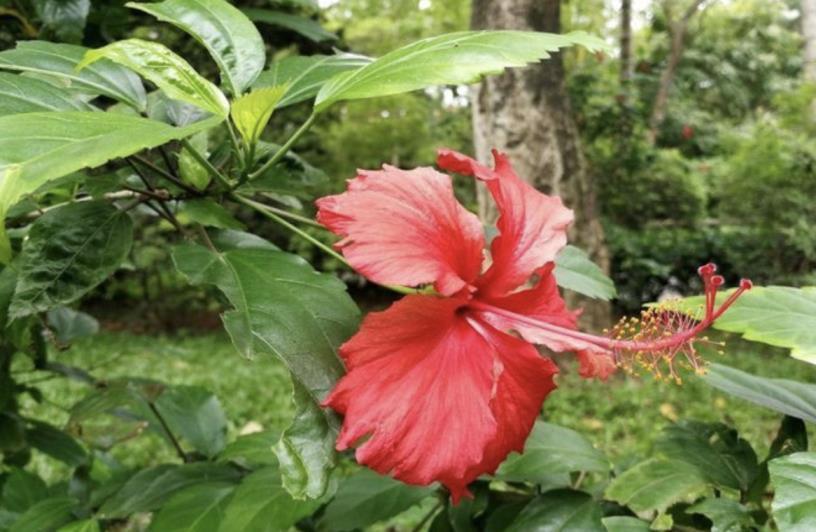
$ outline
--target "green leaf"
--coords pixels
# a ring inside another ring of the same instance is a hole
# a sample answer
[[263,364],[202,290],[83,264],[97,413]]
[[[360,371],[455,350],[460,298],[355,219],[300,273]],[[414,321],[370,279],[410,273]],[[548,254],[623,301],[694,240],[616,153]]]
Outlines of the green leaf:
[[101,528],[99,522],[94,519],[86,519],[84,520],[76,521],[63,526],[57,532],[101,532]]
[[595,263],[591,261],[586,253],[578,248],[568,245],[557,256],[555,262],[556,266],[554,272],[558,286],[596,299],[609,300],[616,297],[617,293],[613,282]]
[[246,16],[254,22],[263,23],[274,25],[293,31],[315,42],[329,41],[338,39],[336,35],[324,29],[317,21],[303,16],[266,9],[252,8],[247,8],[242,10]]
[[546,531],[556,532],[561,531],[604,532],[605,528],[601,522],[602,510],[599,504],[587,493],[570,490],[556,490],[538,496],[525,507],[507,530],[511,532]]
[[241,532],[245,531],[262,532],[271,532],[288,529],[303,518],[313,513],[321,505],[323,501],[308,500],[302,501],[293,499],[282,485],[277,466],[269,466],[258,470],[243,479],[226,508],[219,532]]
[[613,516],[602,518],[602,522],[607,532],[649,532],[650,528],[649,523],[634,517],[624,516]]
[[773,517],[779,530],[787,532],[808,532],[816,529],[816,453],[808,452],[801,452],[772,460],[769,464],[771,481],[775,489],[775,494],[772,504]]
[[126,39],[95,50],[89,50],[76,68],[82,69],[101,59],[106,58],[133,70],[153,83],[170,98],[192,104],[221,117],[225,117],[229,110],[229,104],[225,96],[217,87],[197,73],[186,61],[162,44],[138,39]]
[[330,78],[342,72],[358,69],[372,61],[369,57],[354,54],[343,53],[335,55],[289,56],[272,63],[269,69],[261,73],[253,87],[287,86],[287,91],[278,104],[280,108],[313,98]]
[[8,321],[8,310],[16,287],[17,277],[16,271],[10,267],[4,267],[0,273],[0,331],[4,330]]
[[73,520],[72,510],[78,506],[78,501],[71,497],[52,497],[40,501],[26,510],[13,524],[9,529],[9,532],[26,532],[50,530],[59,528],[60,526]]
[[232,120],[244,140],[248,144],[254,144],[259,140],[262,133],[269,121],[278,103],[287,91],[287,86],[279,86],[256,89],[234,101],[230,112]]
[[47,423],[31,420],[26,432],[26,441],[34,448],[43,453],[72,467],[78,467],[88,463],[88,453],[76,440],[63,431]]
[[[816,287],[795,288],[776,286],[768,287],[756,287],[741,296],[726,313],[715,322],[713,328],[729,332],[739,333],[747,340],[753,341],[790,349],[793,357],[816,365]],[[684,305],[693,312],[704,301],[699,297],[683,299]],[[731,291],[719,294],[718,302],[722,301]]]
[[718,486],[747,491],[760,472],[757,456],[749,443],[738,436],[737,431],[719,423],[703,423],[691,421],[682,421],[666,428],[662,436],[656,443],[656,450],[670,459],[682,461],[696,468],[701,477]]
[[483,75],[496,74],[509,67],[522,67],[532,62],[547,58],[552,53],[563,47],[579,44],[591,49],[601,49],[606,47],[602,41],[581,32],[575,32],[564,35],[516,31],[469,31],[447,34],[418,41],[393,51],[360,69],[335,76],[320,89],[315,104],[315,111],[321,112],[337,101],[385,96],[418,90],[429,86],[477,82]]
[[235,441],[229,444],[218,456],[218,461],[231,461],[250,469],[254,466],[273,465],[277,465],[277,459],[273,451],[273,447],[277,444],[280,438],[279,431],[269,430],[238,437]]
[[[310,201],[329,181],[328,176],[321,170],[313,166],[297,155],[289,152],[280,161],[262,174],[243,185],[239,190],[252,194],[258,193],[288,195]],[[261,141],[258,145],[258,155],[261,159],[277,150],[279,146]]]
[[110,61],[100,61],[80,71],[75,68],[89,49],[79,46],[39,41],[19,41],[15,49],[0,52],[0,68],[49,76],[59,81],[64,81],[68,87],[93,95],[104,95],[125,103],[139,111],[145,111],[147,102],[145,90],[138,76],[129,70]]
[[722,498],[706,498],[701,502],[694,505],[687,509],[685,513],[692,514],[699,514],[703,515],[713,522],[711,532],[738,532],[753,529],[755,524],[748,509],[738,502],[730,499]]
[[218,65],[222,75],[222,81],[234,96],[240,95],[249,87],[262,71],[266,61],[265,47],[259,32],[247,17],[229,3],[222,0],[168,0],[158,3],[142,3],[128,2],[127,6],[148,13],[160,20],[170,23],[189,34],[205,47]]
[[132,235],[132,222],[126,213],[105,202],[90,201],[70,204],[47,212],[33,223],[23,247],[18,268],[18,280],[9,315],[13,318],[23,317],[75,301],[103,281],[118,268],[130,250]]
[[124,518],[134,513],[154,511],[159,508],[176,493],[188,487],[206,482],[236,482],[239,477],[238,472],[230,466],[205,463],[179,465],[160,465],[141,470],[132,477],[110,498],[99,509],[98,516],[106,518]]
[[43,111],[92,111],[93,107],[79,99],[73,97],[66,91],[44,81],[27,76],[5,73],[0,73],[0,116],[5,115]]
[[240,230],[245,229],[244,225],[233,217],[222,205],[209,198],[203,198],[201,199],[189,200],[184,202],[181,212],[192,221],[208,227],[214,227],[224,229],[231,229]]
[[320,497],[325,493],[329,485],[329,475],[336,462],[335,444],[338,424],[336,418],[332,413],[322,409],[305,387],[293,378],[293,403],[296,414],[274,449],[280,465],[283,483],[288,492],[298,499]]
[[499,468],[495,476],[501,480],[526,481],[536,483],[546,480],[554,474],[581,471],[607,473],[610,469],[610,464],[602,452],[594,448],[590,442],[580,434],[570,429],[537,420],[525,446],[523,454],[512,453]]
[[399,514],[435,493],[433,489],[410,486],[386,476],[380,475],[368,469],[361,469],[339,483],[337,494],[327,506],[321,520],[327,529],[340,531],[362,529]]
[[50,29],[60,40],[74,42],[81,42],[91,5],[91,0],[34,0],[38,15],[42,22],[43,27]]
[[209,532],[218,530],[226,507],[235,488],[235,484],[220,482],[211,482],[191,486],[173,495],[162,507],[151,522],[150,532]]
[[277,251],[280,249],[270,242],[256,235],[247,232],[225,229],[227,230],[215,230],[211,232],[211,239],[217,250],[225,252],[240,249],[263,249]]
[[[205,191],[212,179],[209,169],[199,161],[199,160],[185,145],[178,153],[178,164],[180,176],[183,182],[194,187],[198,191]],[[209,157],[208,148],[208,136],[206,131],[202,131],[192,136],[189,140],[192,147],[205,157]]]
[[676,502],[691,498],[705,489],[706,483],[697,470],[684,462],[661,459],[650,459],[633,467],[614,479],[607,487],[605,495],[609,499],[631,508],[637,512],[666,509]]
[[76,340],[95,335],[99,330],[99,324],[97,320],[91,316],[83,312],[74,310],[67,307],[61,306],[48,311],[47,318],[47,323],[50,330],[53,334],[56,341],[60,346],[67,346]]
[[226,443],[227,419],[219,401],[215,395],[201,387],[177,385],[164,390],[155,402],[155,406],[170,428],[171,433],[181,437],[191,444],[198,451],[209,457],[213,457],[224,449]]
[[784,414],[811,422],[816,424],[816,385],[785,379],[766,378],[758,377],[730,367],[712,363],[708,368],[708,373],[702,378],[706,383],[729,394]]
[[38,502],[48,497],[48,488],[44,481],[38,476],[34,474],[18,468],[12,468],[3,485],[2,494],[2,507],[10,511],[18,513],[23,513]]

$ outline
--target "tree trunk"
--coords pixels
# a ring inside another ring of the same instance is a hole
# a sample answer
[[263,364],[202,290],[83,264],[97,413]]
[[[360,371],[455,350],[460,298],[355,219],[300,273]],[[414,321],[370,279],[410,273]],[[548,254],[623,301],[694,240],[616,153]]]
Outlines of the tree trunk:
[[805,43],[804,52],[804,69],[803,71],[805,80],[811,82],[816,82],[816,0],[801,0],[801,9],[802,31]]
[[[593,181],[582,153],[579,133],[572,114],[565,87],[565,74],[561,54],[554,54],[550,59],[524,69],[510,70],[499,76],[491,77],[481,82],[473,93],[473,125],[476,156],[482,163],[490,162],[490,149],[494,147],[508,154],[518,174],[543,192],[561,196],[566,204],[575,211],[575,220],[570,233],[572,242],[587,251],[595,262],[608,272],[609,259],[598,214]],[[531,30],[557,33],[560,29],[560,0],[473,0],[472,25],[473,29],[500,29]],[[568,303],[584,307],[582,323],[585,327],[602,328],[610,323],[610,308],[607,303],[568,295]],[[480,217],[487,223],[495,222],[497,212],[484,186],[478,188]]]
[[621,16],[620,39],[620,79],[622,87],[626,88],[632,77],[633,70],[632,57],[632,24],[631,17],[632,11],[631,0],[621,0]]

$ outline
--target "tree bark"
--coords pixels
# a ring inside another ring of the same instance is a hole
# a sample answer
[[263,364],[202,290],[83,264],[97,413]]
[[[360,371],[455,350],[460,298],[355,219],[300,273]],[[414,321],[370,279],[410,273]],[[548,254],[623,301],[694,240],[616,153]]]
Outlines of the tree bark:
[[669,55],[666,66],[662,72],[649,123],[648,139],[653,145],[656,141],[659,129],[665,118],[670,90],[681,58],[685,47],[685,40],[689,23],[705,0],[695,0],[679,20],[674,20],[671,13],[670,5],[674,0],[666,0],[663,4],[671,41]]
[[805,81],[816,82],[816,0],[801,0],[801,10],[802,32],[805,43],[804,52],[804,67],[803,72]]
[[[551,58],[529,68],[507,71],[503,75],[487,78],[473,92],[473,127],[476,156],[483,163],[491,162],[490,149],[495,147],[508,154],[518,174],[542,192],[561,196],[566,204],[575,211],[575,221],[570,232],[571,241],[586,251],[607,272],[609,268],[609,259],[599,218],[593,181],[582,152],[579,133],[573,117],[565,86],[565,74],[561,54],[554,54]],[[475,29],[506,29],[543,31],[557,33],[560,29],[560,0],[473,0],[471,26]],[[582,325],[601,329],[610,323],[610,307],[607,303],[578,297],[568,293],[568,304],[583,306]],[[494,205],[485,188],[480,185],[478,193],[480,215],[486,223],[495,223],[496,213]]]
[[621,0],[621,16],[620,39],[620,77],[621,85],[625,88],[631,80],[633,71],[632,56],[632,9],[631,0]]

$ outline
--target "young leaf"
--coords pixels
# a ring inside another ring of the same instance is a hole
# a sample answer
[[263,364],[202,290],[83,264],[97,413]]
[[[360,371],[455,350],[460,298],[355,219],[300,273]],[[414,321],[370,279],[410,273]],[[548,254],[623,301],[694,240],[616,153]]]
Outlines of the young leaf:
[[128,2],[126,6],[148,13],[160,20],[170,23],[189,34],[205,47],[218,65],[222,75],[222,81],[234,96],[238,96],[248,88],[262,71],[266,61],[266,54],[264,44],[258,30],[244,14],[224,0],[168,0],[158,3],[144,3]]
[[53,530],[58,528],[62,525],[75,519],[72,512],[78,505],[79,501],[72,497],[59,496],[59,497],[46,498],[41,500],[26,510],[13,524],[8,530],[8,532],[26,532],[48,530]]
[[522,67],[529,63],[547,58],[552,53],[563,47],[579,44],[591,50],[603,49],[607,46],[600,40],[581,32],[575,32],[564,35],[533,32],[511,31],[469,31],[442,35],[421,40],[400,48],[389,53],[362,68],[335,76],[320,89],[315,104],[315,111],[321,112],[337,101],[377,97],[412,91],[435,85],[455,84],[476,82],[483,75],[499,73],[506,67]]
[[570,490],[556,490],[540,495],[525,507],[507,530],[511,532],[523,532],[533,530],[549,530],[558,531],[579,530],[585,532],[606,532],[601,520],[602,514],[602,508],[588,493]]
[[724,392],[784,414],[805,420],[816,424],[816,385],[784,379],[776,379],[757,377],[739,370],[718,364],[711,364],[708,368],[708,373],[702,378],[706,383]]
[[266,9],[252,8],[246,8],[242,10],[247,17],[255,22],[264,23],[278,26],[295,32],[315,42],[332,41],[337,39],[336,35],[324,29],[317,21],[303,16]]
[[608,499],[629,507],[636,512],[641,512],[655,510],[664,510],[676,502],[692,498],[705,489],[706,483],[697,470],[684,462],[660,459],[650,459],[633,467],[614,479],[607,487],[605,495]]
[[332,77],[342,72],[358,69],[372,61],[369,57],[354,54],[343,53],[329,56],[322,55],[304,56],[289,56],[272,63],[270,67],[260,75],[254,85],[255,88],[286,85],[288,89],[276,107],[280,108],[310,99],[316,96],[322,85]]
[[772,504],[773,517],[779,530],[795,532],[807,532],[816,529],[816,453],[808,452],[801,452],[772,460],[769,464],[771,481],[775,489],[775,495]]
[[93,107],[68,93],[44,81],[26,76],[4,73],[0,73],[0,116],[5,115],[43,111],[92,111]]
[[229,502],[235,488],[234,483],[224,482],[207,482],[191,486],[174,494],[162,507],[151,522],[150,531],[155,532],[208,532],[218,530],[224,514],[224,510]]
[[368,469],[362,469],[340,481],[336,495],[327,506],[321,520],[327,529],[340,531],[364,529],[376,523],[397,515],[434,494],[433,488],[410,486],[386,476],[380,475]]
[[44,27],[52,30],[57,37],[64,41],[77,42],[81,41],[91,5],[91,0],[36,0],[34,3]]
[[613,282],[595,263],[591,261],[585,252],[568,244],[557,256],[555,262],[556,266],[554,272],[557,284],[563,288],[594,298],[605,300],[609,300],[616,297],[617,293]]
[[132,221],[126,213],[105,202],[90,201],[70,204],[48,211],[33,223],[23,247],[18,268],[18,280],[10,310],[11,318],[20,318],[73,302],[103,281],[118,268],[130,250],[132,235]]
[[213,457],[224,449],[226,443],[227,421],[226,416],[217,397],[202,387],[177,385],[165,389],[155,402],[155,406],[169,427],[171,432],[189,442],[197,450],[208,457]]
[[537,420],[525,446],[523,454],[512,453],[502,464],[496,473],[496,478],[515,481],[524,481],[537,483],[555,474],[582,471],[607,473],[610,469],[610,464],[602,452],[594,448],[586,438],[572,430]]
[[124,103],[141,112],[146,109],[146,95],[144,87],[138,76],[128,69],[107,60],[100,61],[78,72],[75,68],[89,49],[79,46],[39,41],[19,41],[15,49],[0,52],[0,69],[5,69],[44,75],[69,83],[72,89],[78,89],[92,95],[104,95]]
[[153,83],[171,98],[195,105],[217,116],[225,117],[229,110],[229,104],[223,93],[214,85],[199,74],[182,58],[163,45],[158,43],[136,39],[129,39],[115,42],[99,49],[89,50],[77,66],[80,70],[104,58],[108,59],[133,70]]
[[278,103],[287,91],[288,87],[285,85],[256,89],[234,101],[230,113],[233,122],[246,143],[254,146],[260,138],[261,134],[268,123]]

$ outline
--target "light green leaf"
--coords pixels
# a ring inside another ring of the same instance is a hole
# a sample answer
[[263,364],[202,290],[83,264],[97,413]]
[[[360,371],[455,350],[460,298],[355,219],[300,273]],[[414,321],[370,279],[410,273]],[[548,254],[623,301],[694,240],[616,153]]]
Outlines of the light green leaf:
[[816,385],[790,380],[758,377],[730,367],[718,364],[710,364],[707,373],[703,378],[706,383],[729,394],[784,414],[811,422],[816,424]]
[[372,61],[369,57],[353,54],[343,53],[329,56],[324,55],[302,56],[289,56],[272,63],[269,69],[263,72],[255,82],[254,87],[265,87],[286,85],[288,89],[278,104],[279,108],[310,99],[316,96],[323,84],[335,75],[346,71],[358,69]]
[[335,76],[321,88],[315,103],[315,111],[321,112],[337,101],[376,97],[408,92],[435,85],[471,83],[488,74],[496,74],[509,67],[522,67],[532,62],[547,58],[552,53],[563,47],[579,44],[591,49],[601,49],[607,46],[600,40],[581,32],[560,35],[534,32],[510,31],[468,31],[447,34],[418,41],[393,51],[360,69]]
[[48,311],[47,318],[47,324],[57,343],[61,346],[68,346],[75,340],[95,335],[99,329],[99,324],[97,320],[88,314],[67,307],[61,306]]
[[248,144],[255,144],[260,138],[261,134],[267,125],[278,103],[287,91],[287,85],[256,89],[234,101],[230,112],[232,120],[244,140]]
[[686,514],[699,514],[703,515],[712,521],[712,525],[711,532],[740,532],[747,529],[752,529],[755,524],[748,509],[737,501],[725,498],[706,498],[703,501],[692,506],[686,510]]
[[584,436],[570,429],[537,420],[526,443],[523,454],[513,453],[502,463],[495,476],[499,479],[517,481],[526,481],[536,483],[543,481],[555,474],[581,471],[606,473],[610,470],[610,465],[603,453],[595,448]]
[[[742,334],[744,339],[790,349],[793,357],[816,365],[816,287],[793,288],[778,286],[768,287],[755,287],[741,296],[726,313],[715,322],[713,327],[720,330]],[[683,304],[693,313],[704,301],[701,297],[683,299]],[[722,302],[732,291],[718,294],[718,303]]]
[[209,457],[213,457],[224,449],[226,443],[227,421],[226,416],[217,397],[202,387],[177,385],[168,388],[160,394],[154,405],[168,425],[172,433],[181,437],[194,446],[195,449]]
[[624,516],[613,516],[602,518],[602,522],[607,532],[649,532],[650,528],[649,523],[634,517]]
[[122,518],[138,512],[145,512],[157,510],[172,496],[185,488],[206,482],[235,483],[240,477],[239,473],[230,466],[207,463],[175,465],[166,464],[143,469],[130,478],[113,496],[106,501],[98,511],[98,516],[106,518]]
[[192,221],[208,227],[214,227],[224,229],[230,229],[241,230],[245,228],[244,224],[237,220],[220,204],[209,198],[203,198],[201,199],[189,200],[184,202],[181,212]]
[[13,468],[8,474],[2,488],[2,507],[10,511],[18,513],[23,513],[38,502],[48,497],[48,488],[44,481],[38,476],[27,471],[17,468]]
[[44,27],[50,29],[63,41],[78,42],[82,40],[84,30],[91,5],[91,0],[35,0],[34,4]]
[[580,531],[585,532],[606,532],[601,520],[602,510],[599,504],[587,493],[569,490],[557,490],[540,495],[533,500],[525,507],[507,530],[511,532],[545,531],[558,532]]
[[67,83],[67,87],[94,95],[104,95],[125,103],[139,111],[144,111],[147,103],[145,90],[138,76],[129,70],[110,61],[100,61],[78,72],[75,68],[89,49],[79,46],[39,41],[19,41],[15,49],[0,52],[0,69],[12,70],[48,76]]
[[321,520],[325,528],[338,531],[364,529],[374,524],[399,514],[426,498],[434,495],[434,488],[410,486],[386,476],[380,475],[368,469],[361,469],[340,482],[336,495],[327,506]]
[[92,111],[93,107],[77,98],[72,97],[70,93],[44,81],[30,77],[6,73],[0,73],[0,116],[21,113],[44,111]]
[[84,519],[86,520],[75,521],[59,528],[58,532],[101,532],[101,528],[99,522],[94,519]]
[[173,495],[162,507],[151,522],[150,532],[212,532],[218,530],[222,520],[225,509],[235,488],[234,483],[218,482],[211,482],[191,486]]
[[[196,190],[203,191],[207,188],[211,181],[212,177],[207,167],[200,162],[187,147],[183,147],[178,153],[178,165],[181,179],[185,183],[194,187]],[[192,147],[205,157],[209,157],[208,148],[208,135],[205,130],[192,136],[189,140]]]
[[254,8],[246,8],[242,10],[246,16],[254,22],[263,23],[274,25],[293,31],[315,42],[329,41],[338,39],[336,35],[324,29],[317,21],[303,16],[266,9]]
[[277,466],[269,466],[258,470],[243,479],[226,508],[218,532],[272,532],[288,529],[303,518],[311,514],[321,505],[323,501],[308,500],[302,501],[293,499],[282,485]]
[[160,43],[134,39],[128,39],[116,42],[101,48],[88,51],[82,61],[77,65],[77,69],[82,69],[104,58],[115,62],[133,70],[153,83],[170,98],[193,104],[218,116],[225,117],[229,110],[229,104],[225,96],[217,87],[197,73],[185,60]]
[[62,525],[75,519],[71,511],[78,506],[78,501],[71,497],[52,497],[40,501],[26,510],[13,524],[9,529],[9,532],[27,532],[49,530],[58,528]]
[[586,253],[578,248],[568,245],[556,256],[554,273],[558,286],[594,298],[605,300],[609,300],[616,297],[617,293],[613,282],[595,263],[591,261]]
[[703,491],[706,486],[706,482],[696,469],[683,462],[663,459],[650,459],[633,467],[614,479],[607,487],[605,496],[609,499],[631,508],[637,512],[666,509],[676,502],[692,498]]
[[70,204],[48,211],[32,224],[22,250],[18,267],[18,281],[10,308],[10,318],[19,318],[73,302],[102,282],[117,269],[130,250],[132,238],[132,221],[126,213],[105,202],[90,201]]
[[772,460],[769,464],[769,470],[772,484],[775,489],[774,499],[772,503],[773,516],[777,526],[782,532],[809,532],[816,529],[816,453],[808,452],[800,452]]
[[240,95],[249,87],[262,71],[266,61],[265,47],[258,30],[246,16],[227,2],[222,0],[168,0],[158,3],[144,3],[128,2],[127,6],[150,14],[158,19],[174,25],[192,36],[207,49],[218,65],[222,75],[222,81],[234,96]]

